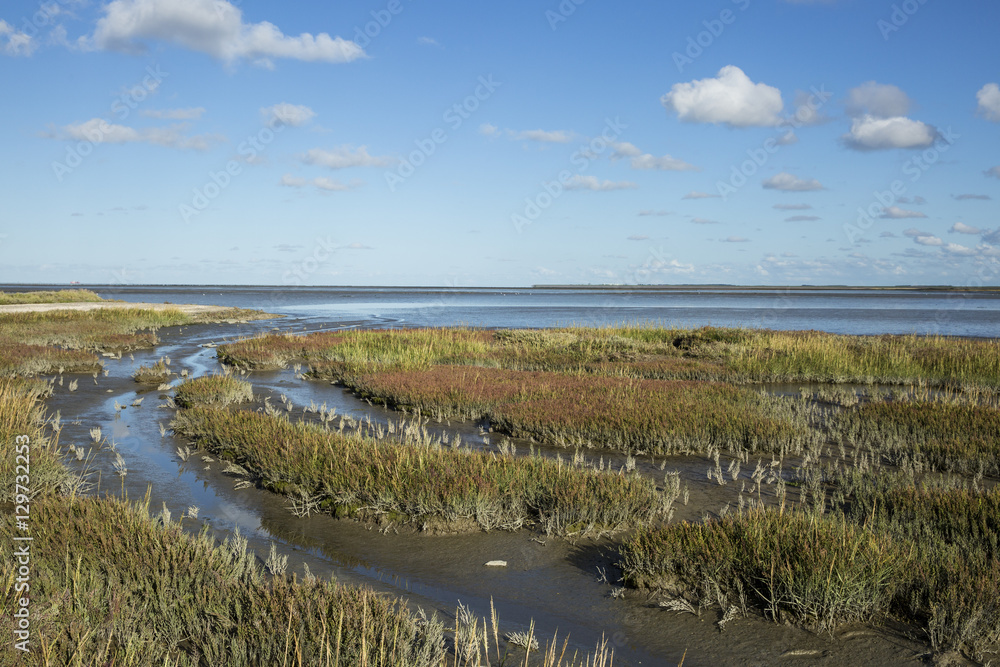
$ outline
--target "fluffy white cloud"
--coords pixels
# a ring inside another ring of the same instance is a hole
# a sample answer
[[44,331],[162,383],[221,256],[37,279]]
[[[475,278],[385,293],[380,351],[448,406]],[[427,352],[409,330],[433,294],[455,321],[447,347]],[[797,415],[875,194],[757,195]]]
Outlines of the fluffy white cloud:
[[568,143],[572,141],[574,133],[561,130],[547,131],[539,129],[537,130],[530,130],[518,132],[512,131],[507,131],[516,139],[535,141],[545,143]]
[[868,115],[880,118],[889,118],[906,116],[912,105],[910,98],[899,87],[892,85],[880,84],[874,81],[870,81],[849,91],[846,105],[848,113],[853,116],[861,116]]
[[978,107],[978,111],[982,116],[991,121],[1000,122],[1000,86],[996,83],[989,83],[977,92]]
[[490,136],[490,137],[498,135],[500,132],[498,127],[490,123],[482,123],[479,128],[479,133],[485,136]]
[[933,144],[937,137],[937,133],[930,125],[904,117],[878,118],[868,114],[859,118],[854,119],[850,132],[842,137],[848,146],[857,150],[874,150],[899,148],[906,149],[924,148]]
[[139,115],[152,118],[172,120],[195,120],[201,117],[205,113],[206,109],[202,107],[186,108],[155,110],[141,110]]
[[953,233],[958,233],[972,235],[979,235],[983,231],[979,228],[967,225],[961,222],[955,222],[949,231]]
[[594,176],[578,175],[573,176],[564,186],[568,190],[614,191],[615,190],[634,189],[638,187],[635,183],[629,182],[614,182],[607,180],[602,181]]
[[784,106],[779,89],[760,83],[755,83],[738,67],[730,65],[720,69],[717,77],[676,84],[661,99],[662,104],[669,110],[676,112],[680,120],[686,122],[723,124],[733,127],[776,126],[782,122],[780,115]]
[[200,150],[206,150],[213,144],[223,140],[218,135],[207,135],[185,136],[184,131],[185,127],[180,125],[158,128],[144,128],[140,129],[109,123],[105,119],[95,118],[81,123],[68,125],[62,128],[62,138],[81,141],[87,141],[97,144],[147,143],[172,148]]
[[941,248],[946,252],[953,254],[964,256],[968,256],[977,254],[975,250],[959,244],[953,243],[948,243]]
[[317,149],[311,149],[299,159],[307,164],[327,167],[331,169],[341,169],[355,167],[385,167],[394,164],[395,160],[389,157],[371,156],[366,146],[363,145],[355,149],[350,146],[342,146],[331,150]]
[[270,22],[245,23],[240,9],[226,0],[113,0],[102,7],[104,15],[98,22],[94,34],[82,41],[84,47],[138,53],[145,51],[143,40],[159,40],[176,44],[188,49],[208,54],[226,62],[247,59],[269,66],[271,57],[335,63],[346,63],[365,56],[364,50],[357,43],[324,33],[317,34],[303,33],[296,37],[285,35]]
[[650,154],[644,154],[631,159],[631,168],[638,170],[684,171],[700,170],[698,168],[684,161],[668,155],[657,157]]
[[915,243],[922,245],[927,246],[939,247],[944,245],[943,240],[938,237],[931,235],[926,236],[919,236],[915,237]]
[[804,179],[800,179],[789,173],[782,172],[762,182],[763,188],[783,191],[796,192],[823,190],[824,188],[818,180],[812,179],[808,180]]
[[266,122],[270,122],[272,118],[284,125],[295,127],[303,125],[316,116],[315,112],[307,106],[301,105],[295,105],[283,102],[272,106],[260,108],[260,111]]
[[5,21],[0,18],[0,49],[5,55],[14,56],[29,56],[35,51],[37,44],[30,35],[16,29]]
[[642,151],[634,145],[628,142],[614,142],[610,144],[613,152],[610,158],[613,161],[626,158],[642,156]]
[[884,219],[898,219],[921,218],[925,218],[928,216],[921,212],[907,210],[894,206],[889,206],[880,217]]
[[319,177],[311,179],[306,179],[293,176],[289,174],[285,174],[279,183],[280,186],[299,188],[311,185],[319,189],[327,191],[347,191],[357,187],[361,184],[358,180],[347,184],[325,177]]

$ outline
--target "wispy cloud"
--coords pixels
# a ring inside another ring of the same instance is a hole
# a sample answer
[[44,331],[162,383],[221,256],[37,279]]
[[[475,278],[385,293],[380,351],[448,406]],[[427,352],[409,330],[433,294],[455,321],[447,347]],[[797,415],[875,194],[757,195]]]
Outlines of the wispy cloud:
[[574,176],[566,182],[564,187],[568,190],[612,191],[619,190],[635,189],[638,187],[636,183],[626,181],[618,182],[613,182],[609,180],[601,180],[594,176],[584,175],[577,175]]
[[326,167],[333,170],[357,167],[387,167],[395,163],[396,159],[386,156],[374,156],[370,155],[366,146],[353,147],[346,145],[331,149],[311,149],[304,155],[300,157],[300,161],[306,164]]
[[791,192],[799,192],[823,190],[824,186],[817,180],[813,179],[801,179],[787,172],[782,172],[763,181],[763,188]]

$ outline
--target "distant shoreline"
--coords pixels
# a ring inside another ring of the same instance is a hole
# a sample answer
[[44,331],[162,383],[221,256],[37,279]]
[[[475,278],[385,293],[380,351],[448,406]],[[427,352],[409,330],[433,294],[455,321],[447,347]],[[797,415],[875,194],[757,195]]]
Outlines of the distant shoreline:
[[953,286],[856,286],[824,285],[810,286],[806,285],[790,286],[745,286],[724,284],[714,285],[702,284],[680,285],[533,285],[530,289],[585,290],[671,291],[728,291],[751,292],[782,292],[843,291],[862,292],[871,291],[908,292],[955,292],[1000,293],[1000,286],[965,287]]

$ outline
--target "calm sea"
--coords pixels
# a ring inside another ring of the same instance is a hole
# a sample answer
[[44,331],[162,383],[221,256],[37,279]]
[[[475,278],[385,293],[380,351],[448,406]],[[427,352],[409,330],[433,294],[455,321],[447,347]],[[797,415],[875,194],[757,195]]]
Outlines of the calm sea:
[[[106,286],[86,286],[104,297],[135,301],[211,304],[263,309],[320,324],[356,323],[372,326],[421,326],[540,327],[650,323],[687,327],[709,325],[798,330],[812,329],[846,334],[935,334],[983,337],[1000,337],[1000,293],[889,292],[878,290],[755,291],[690,288],[681,290],[611,289],[605,290],[537,288],[462,288],[187,286]],[[26,286],[4,285],[2,291],[24,290]]]

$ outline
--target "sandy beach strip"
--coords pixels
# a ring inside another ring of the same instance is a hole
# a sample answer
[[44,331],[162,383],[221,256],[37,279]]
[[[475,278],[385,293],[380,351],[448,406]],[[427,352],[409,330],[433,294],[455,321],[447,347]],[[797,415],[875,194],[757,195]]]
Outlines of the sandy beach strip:
[[59,303],[13,304],[0,305],[0,314],[4,314],[28,312],[47,312],[64,310],[81,311],[87,311],[101,309],[122,309],[177,310],[188,315],[212,313],[233,310],[228,307],[208,305],[160,303],[140,303],[113,301],[103,302],[79,302]]

